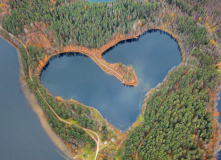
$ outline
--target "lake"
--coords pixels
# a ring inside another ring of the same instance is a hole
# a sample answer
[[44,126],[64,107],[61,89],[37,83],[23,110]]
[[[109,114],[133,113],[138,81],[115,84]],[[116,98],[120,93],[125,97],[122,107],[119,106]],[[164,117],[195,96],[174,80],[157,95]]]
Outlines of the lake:
[[[217,104],[218,102],[217,108],[220,114],[221,114],[221,97],[218,101],[217,99]],[[220,160],[221,158],[221,152],[219,150],[219,153],[217,159]],[[219,123],[221,123],[221,120],[219,115]]]
[[[72,97],[80,100],[84,100],[84,103],[88,102],[102,105],[110,108],[116,110],[115,104],[122,102],[123,108],[119,107],[120,110],[126,107],[125,113],[115,119],[123,119],[127,121],[130,126],[140,113],[140,108],[144,95],[152,86],[155,87],[157,83],[162,81],[171,67],[180,63],[181,59],[177,43],[167,35],[162,34],[158,31],[153,33],[148,33],[140,38],[139,41],[134,41],[130,43],[119,44],[104,54],[103,58],[109,62],[113,63],[121,61],[125,64],[132,64],[138,77],[139,83],[138,87],[126,87],[116,78],[103,72],[90,58],[85,57],[80,54],[66,54],[52,58],[48,67],[43,73],[41,79],[45,73],[46,79],[49,71],[53,68],[57,69],[55,80],[60,80],[61,85],[67,89],[64,81],[72,84],[74,90],[70,89],[67,95],[63,95],[63,97],[69,98]],[[43,129],[38,118],[28,103],[20,89],[19,78],[19,68],[16,51],[12,46],[0,38],[0,72],[1,76],[0,83],[0,131],[0,153],[1,159],[8,160],[14,159],[21,160],[27,159],[38,160],[46,160],[50,159],[57,160],[64,159],[56,146],[52,142]],[[114,116],[112,111],[109,119],[105,111],[102,115],[106,115],[109,121],[120,128],[124,129],[127,124],[122,123],[122,127],[119,123],[114,124]],[[70,78],[66,80],[60,76],[64,68],[66,76]],[[134,110],[135,113],[128,116],[127,110]],[[221,111],[221,99],[218,102],[218,110]],[[86,93],[77,92],[77,89],[81,89]],[[47,84],[53,86],[53,80]],[[153,64],[149,68],[146,63]],[[69,67],[74,67],[68,69],[69,73],[65,70]],[[135,108],[129,104],[135,104]],[[108,108],[102,108],[105,110],[108,112]],[[142,53],[142,48],[146,49]],[[84,98],[84,94],[89,97]],[[154,78],[158,80],[155,83]],[[125,107],[124,103],[129,106]],[[152,44],[155,48],[151,48]],[[175,64],[171,62],[175,60]],[[58,95],[62,96],[61,92]],[[76,89],[76,82],[78,85]],[[98,95],[91,95],[98,93]],[[102,95],[104,92],[106,96]],[[132,57],[136,54],[135,58]],[[135,96],[135,98],[129,96]],[[96,108],[96,105],[92,106]]]
[[24,95],[20,89],[19,76],[19,67],[16,49],[9,44],[7,42],[0,38],[0,76],[1,74],[0,83],[0,156],[2,160],[52,160],[59,160],[64,159],[61,152],[54,144],[43,129],[39,120],[37,116],[28,103]]
[[107,121],[120,130],[124,132],[136,121],[140,113],[145,94],[152,88],[153,88],[164,79],[168,72],[172,67],[177,66],[181,63],[181,57],[179,47],[176,41],[169,35],[162,31],[156,30],[152,30],[142,35],[138,40],[132,41],[126,41],[120,43],[103,54],[103,58],[110,63],[118,63],[119,61],[127,65],[132,64],[138,79],[138,86],[134,87],[129,87],[122,84],[116,77],[107,74],[97,66],[95,62],[79,53],[71,53],[58,55],[50,59],[48,64],[42,72],[41,77],[42,84],[47,88],[52,95],[56,96],[60,96],[65,99],[69,99],[72,98],[86,105],[91,106],[97,109]]

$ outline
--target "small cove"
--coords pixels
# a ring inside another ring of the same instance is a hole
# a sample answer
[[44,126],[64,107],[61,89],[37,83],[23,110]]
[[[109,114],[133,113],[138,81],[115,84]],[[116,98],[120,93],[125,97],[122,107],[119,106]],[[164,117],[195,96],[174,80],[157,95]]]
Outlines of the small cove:
[[107,74],[103,71],[89,58],[84,56],[80,53],[71,53],[61,54],[51,58],[42,72],[41,77],[42,84],[47,88],[52,95],[56,96],[60,96],[65,99],[69,99],[72,98],[86,105],[96,108],[108,122],[115,126],[117,128],[124,132],[134,123],[139,115],[143,101],[146,92],[153,88],[164,79],[168,72],[172,67],[177,66],[181,63],[181,57],[179,47],[176,41],[169,35],[162,31],[156,30],[151,30],[142,35],[138,40],[131,40],[119,43],[104,53],[103,58],[110,63],[118,63],[119,61],[127,65],[132,64],[133,67],[138,78],[138,86],[132,87],[125,86],[115,77]]

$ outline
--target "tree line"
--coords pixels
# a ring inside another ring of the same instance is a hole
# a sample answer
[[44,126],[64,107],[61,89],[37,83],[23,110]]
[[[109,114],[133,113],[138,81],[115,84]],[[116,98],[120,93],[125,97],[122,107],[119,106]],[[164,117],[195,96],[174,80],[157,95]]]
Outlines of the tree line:
[[52,31],[56,42],[55,42],[57,46],[63,45],[64,46],[71,44],[80,45],[91,48],[98,48],[103,45],[107,43],[111,38],[112,40],[114,34],[118,33],[125,34],[131,33],[133,30],[133,24],[138,20],[144,21],[144,20],[149,18],[158,8],[158,3],[154,2],[150,3],[136,3],[132,0],[127,0],[115,1],[107,3],[93,3],[85,2],[81,1],[73,3],[67,3],[67,4],[62,1],[58,1],[54,4],[49,1],[39,0],[18,0],[16,1],[10,0],[9,3],[12,9],[11,14],[3,19],[2,23],[3,27],[13,34],[17,35],[21,34],[24,30],[25,25],[30,31],[32,25],[35,22],[42,22],[49,25],[48,29]]

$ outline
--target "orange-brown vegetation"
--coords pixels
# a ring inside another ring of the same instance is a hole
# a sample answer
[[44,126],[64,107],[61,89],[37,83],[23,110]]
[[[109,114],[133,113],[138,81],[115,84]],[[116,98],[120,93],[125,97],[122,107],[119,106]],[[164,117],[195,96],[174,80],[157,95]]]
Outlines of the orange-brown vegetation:
[[[33,46],[37,46],[47,49],[49,49],[53,47],[50,41],[50,40],[47,35],[42,33],[42,29],[43,30],[48,27],[47,26],[46,24],[39,23],[39,25],[36,21],[32,27],[31,31],[28,31],[27,35],[25,36],[27,40],[26,39],[26,44],[33,45]],[[51,35],[50,33],[50,37],[53,37],[52,33]],[[32,31],[34,30],[39,30],[37,31]]]
[[[49,56],[47,60],[51,58],[53,56],[61,53],[68,52],[79,52],[84,54],[88,56],[97,63],[98,66],[107,73],[115,76],[123,83],[127,85],[131,85],[135,86],[138,83],[137,78],[134,71],[133,72],[133,76],[131,80],[129,81],[127,81],[123,79],[124,73],[123,71],[122,73],[118,63],[112,64],[109,63],[105,61],[102,57],[103,52],[104,52],[111,47],[115,45],[119,42],[126,39],[137,38],[137,36],[136,35],[132,35],[126,36],[120,34],[116,34],[114,38],[106,44],[101,47],[98,49],[91,49],[81,46],[77,46],[71,45],[64,47],[63,46],[59,49]],[[43,60],[44,61],[40,61],[36,71],[36,74],[39,75],[44,66],[47,64],[47,61]],[[40,42],[34,40],[32,45],[37,45],[37,42]],[[41,47],[45,48],[45,44],[42,44]],[[30,43],[30,39],[29,37],[28,39],[29,41],[26,43]],[[51,47],[51,43],[50,45],[46,47]]]
[[60,97],[58,96],[54,98],[57,100],[55,101],[61,102],[64,100]]
[[71,99],[67,100],[67,104],[69,105],[75,102],[74,101],[71,97]]
[[[216,27],[215,28],[216,24],[215,22],[211,23],[209,23],[210,19],[209,15],[208,17],[207,15],[206,22],[207,23],[205,23],[207,27],[211,34],[212,33],[214,32]],[[210,26],[210,24],[211,24],[211,25]]]
[[0,5],[0,9],[3,9],[3,3],[1,1]]
[[56,4],[56,1],[52,0],[50,0],[50,2]]
[[1,10],[0,15],[0,20],[6,15],[10,13],[11,10],[9,5],[6,3],[10,0],[0,0],[0,12]]
[[[143,24],[140,27],[139,32],[130,34],[129,35],[115,34],[113,37],[113,39],[102,46],[98,49],[91,49],[86,47],[80,46],[76,46],[72,45],[66,46],[67,47],[62,46],[51,54],[48,58],[49,59],[53,56],[61,53],[68,52],[79,52],[84,54],[88,56],[97,63],[98,66],[107,73],[115,76],[123,83],[127,85],[131,85],[136,86],[138,83],[138,81],[134,71],[133,72],[133,76],[131,80],[129,81],[125,81],[123,77],[125,72],[121,72],[121,70],[118,63],[113,64],[107,63],[102,57],[102,52],[103,54],[106,50],[115,45],[119,42],[123,40],[136,38],[140,35],[147,30]],[[36,38],[37,40],[38,41],[33,40],[32,42],[30,38],[29,37],[27,43],[32,43],[32,45],[38,45],[44,48],[52,48],[52,45],[46,36],[42,36],[45,38],[44,44],[39,42],[40,38]],[[155,29],[160,29],[165,31],[169,33],[179,42],[176,35],[174,34],[169,30],[167,25],[163,25],[157,28],[153,27]],[[37,69],[35,74],[39,75],[44,66],[48,62],[44,61],[44,65],[40,64]],[[181,51],[181,55],[182,53],[182,49]],[[120,15],[120,10],[119,13]]]
[[79,104],[79,102],[75,100],[73,102],[77,104]]
[[216,46],[218,45],[217,42],[216,42],[212,39],[209,41]]
[[68,101],[73,102],[74,100],[72,98]]
[[[135,74],[133,70],[133,74],[134,76],[131,81],[127,82],[124,81],[123,76],[124,72],[121,71],[118,64],[111,64],[106,62],[102,57],[102,53],[119,42],[126,39],[137,38],[138,35],[143,34],[141,33],[145,30],[141,30],[139,33],[135,34],[131,34],[127,36],[118,34],[116,34],[112,40],[103,46],[98,49],[90,49],[85,47],[72,45],[64,47],[62,46],[57,50],[53,52],[53,54],[48,57],[47,55],[43,60],[39,61],[39,65],[37,69],[37,74],[39,74],[48,61],[49,58],[57,54],[59,54],[65,52],[80,52],[88,56],[94,60],[100,68],[104,70],[105,72],[115,76],[124,83],[130,85],[136,85],[137,83],[137,79]],[[30,31],[29,32],[26,37],[27,39],[26,44],[29,44],[41,47],[46,49],[46,48],[50,49],[53,48],[53,45],[48,37],[52,37],[46,35],[41,32],[43,28],[47,28],[45,27],[40,27],[40,28],[41,29],[36,32]],[[115,132],[119,135],[118,140],[120,141],[115,141],[114,144],[117,145],[118,143],[117,150],[121,146],[126,139],[126,134],[123,135],[121,132],[114,128]],[[165,24],[160,27],[156,29],[161,29],[169,33],[175,38],[178,40],[176,35],[175,35],[168,29],[168,25]],[[213,141],[216,142],[217,136],[217,124],[216,120],[213,120],[214,127],[215,131]],[[213,111],[212,106],[210,106],[210,110],[213,114],[215,116],[219,116],[219,112],[215,111],[216,112]],[[32,29],[39,29],[39,25],[36,21],[33,26]],[[214,24],[210,26],[208,22],[207,25],[211,32],[213,31]],[[60,96],[55,98],[58,102],[62,102],[63,100]],[[214,92],[212,92],[210,96],[211,101],[214,96]],[[1,1],[0,8],[1,10],[4,6],[4,5]],[[78,102],[72,99],[68,100],[71,102],[78,103]],[[213,148],[215,147],[215,143],[211,143],[211,147]],[[211,40],[210,39],[211,43],[216,44],[215,40]],[[138,26],[143,27],[142,21]],[[193,134],[193,139],[195,139],[197,135]],[[218,64],[220,69],[221,71],[221,63]],[[87,9],[86,4],[83,9]],[[135,127],[135,122],[131,128]],[[50,0],[54,3],[56,3],[56,1]],[[172,13],[172,17],[174,17],[174,13]],[[199,17],[199,22],[201,19],[201,17]],[[99,127],[99,131],[103,129],[102,128],[100,129]],[[178,105],[178,108],[180,108],[180,105]],[[142,107],[142,111],[143,109],[145,107]],[[6,0],[1,0],[4,1],[8,1]],[[70,147],[68,144],[68,148]],[[162,15],[161,13],[160,18]],[[116,11],[115,14],[117,14]],[[120,10],[119,13],[120,15]],[[143,141],[141,144],[142,145]],[[215,157],[214,160],[216,159]]]
[[[213,134],[213,138],[211,142],[209,144],[209,148],[205,151],[206,155],[208,155],[212,154],[214,149],[216,149],[219,144],[217,144],[217,142],[219,143],[221,137],[220,137],[218,129],[218,123],[215,118],[214,120],[213,118],[212,124],[213,122],[213,128],[215,131]],[[215,100],[216,102],[215,93],[216,92],[212,91],[209,97],[210,97],[210,102],[212,102],[212,104],[213,105],[209,106],[209,112],[214,113],[212,114],[216,117],[217,116],[219,116],[219,112],[218,111],[214,111],[214,108],[213,107]]]
[[[31,30],[36,29],[38,30],[36,32],[30,31],[32,32],[27,34],[27,39],[26,44],[36,45],[45,49],[49,49],[53,51],[51,55],[47,58],[49,59],[53,56],[64,52],[80,52],[88,56],[97,63],[98,66],[107,73],[115,76],[123,83],[127,85],[132,85],[134,86],[138,84],[137,78],[134,71],[133,70],[133,75],[131,79],[124,79],[125,72],[123,72],[120,68],[119,64],[111,64],[106,62],[102,57],[102,53],[119,42],[123,40],[129,39],[136,38],[148,29],[147,28],[146,26],[140,22],[139,27],[137,31],[127,35],[117,34],[114,35],[112,40],[108,42],[104,45],[102,46],[98,49],[91,49],[86,47],[70,45],[65,47],[61,45],[59,48],[55,49],[54,45],[50,42],[54,40],[53,35],[49,30],[49,35],[47,35],[43,34],[43,29],[48,27],[40,22],[39,24],[35,23]],[[169,33],[179,42],[176,35],[175,35],[169,30],[167,25],[163,25],[157,28],[153,27],[151,28],[155,29],[160,29],[165,31]],[[36,71],[36,75],[39,75],[44,66],[48,62],[44,61],[40,61]],[[172,13],[171,13],[173,17],[176,14]],[[182,53],[182,49],[181,51],[181,55]],[[120,10],[119,13],[120,15]]]
[[[136,38],[140,35],[145,31],[146,31],[145,25],[141,22],[139,26],[141,28],[137,34],[133,33],[128,35],[116,34],[113,37],[113,39],[98,49],[91,49],[86,47],[80,46],[70,45],[65,47],[61,46],[57,49],[52,52],[52,54],[48,57],[46,56],[43,60],[39,61],[39,64],[36,71],[36,74],[39,75],[41,71],[51,57],[58,54],[66,52],[79,52],[88,56],[97,63],[98,66],[107,73],[116,76],[122,83],[130,85],[137,85],[137,78],[133,70],[133,76],[132,80],[128,82],[124,81],[123,76],[124,74],[119,67],[119,63],[111,64],[106,62],[102,57],[102,55],[106,50],[115,45],[119,42],[123,40],[129,39]],[[49,38],[41,32],[33,32],[27,34],[31,37],[36,35],[35,39],[27,38],[27,44],[37,45],[43,48],[47,48],[49,49],[53,48],[53,44],[51,44]],[[127,138],[127,131],[124,135],[118,130],[114,128],[115,133],[118,135],[118,140],[114,143],[118,144],[116,148],[121,148],[121,147],[123,143]],[[179,41],[176,35],[170,31],[167,24],[165,24],[161,26],[156,28],[154,27],[152,28],[164,30],[169,33],[179,42]],[[64,100],[60,97],[56,97],[57,102],[58,101],[62,101]],[[45,39],[44,43],[40,43],[42,36],[44,40]],[[140,125],[136,123],[135,122],[131,128],[133,128],[137,125]],[[215,134],[214,132],[214,140],[216,140],[217,130]],[[214,148],[215,144],[213,143],[210,147]],[[217,128],[216,123],[216,121],[212,123],[215,123],[214,127]],[[219,66],[221,70],[221,62]],[[215,96],[213,95],[211,94],[211,97]],[[195,138],[194,134],[192,138]],[[41,38],[37,37],[40,35]],[[182,50],[181,49],[181,54],[184,55],[182,54]],[[174,16],[173,14],[172,12],[172,16]],[[108,123],[108,125],[112,126]],[[44,45],[47,44],[48,42],[48,45]],[[34,25],[37,26],[37,24]],[[180,106],[177,107],[180,108]],[[120,10],[119,13],[120,15]],[[216,114],[218,113],[213,113]],[[209,156],[208,152],[207,153]]]
[[219,112],[217,111],[215,111],[214,114],[215,117],[218,117],[219,116]]
[[49,59],[47,55],[46,54],[44,59],[39,61],[38,64],[37,69],[35,70],[40,71],[42,70],[42,69],[47,63]]
[[221,62],[216,65],[220,68],[218,69],[221,70]]

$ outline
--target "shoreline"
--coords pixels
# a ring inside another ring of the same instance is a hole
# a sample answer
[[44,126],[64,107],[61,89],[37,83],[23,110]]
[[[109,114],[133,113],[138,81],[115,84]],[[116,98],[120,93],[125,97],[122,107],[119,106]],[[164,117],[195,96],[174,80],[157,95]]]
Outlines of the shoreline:
[[146,108],[147,107],[148,107],[145,102],[149,99],[147,98],[150,98],[152,94],[155,90],[160,89],[160,86],[161,88],[163,84],[164,86],[164,84],[168,79],[172,71],[184,64],[183,63],[185,62],[181,62],[178,66],[175,66],[170,69],[167,74],[165,78],[164,78],[162,82],[158,83],[155,87],[150,89],[144,96],[144,98],[141,108],[141,112],[139,116],[138,116],[136,120],[128,129],[124,134],[126,135],[126,133],[129,134],[131,130],[133,130],[135,127],[140,126],[136,124],[139,122],[139,117],[144,115]]
[[27,100],[28,104],[32,107],[31,108],[35,113],[40,121],[41,125],[43,129],[47,134],[47,135],[57,148],[65,155],[72,160],[73,156],[68,148],[62,141],[58,135],[53,131],[48,122],[41,107],[38,103],[35,96],[28,87],[26,82],[24,82],[20,77],[24,75],[23,71],[23,67],[22,65],[20,52],[17,46],[12,42],[0,34],[0,38],[1,38],[11,45],[13,47],[16,49],[17,57],[18,57],[19,69],[19,80],[20,88],[22,92]]
[[[90,58],[106,73],[114,76],[122,82],[120,78],[114,74],[111,74],[106,70],[102,68],[93,56],[95,54],[89,54],[95,51],[98,56],[102,57],[102,55],[111,48],[115,46],[119,43],[123,41],[136,39],[137,40],[146,32],[153,30],[160,30],[164,32],[170,36],[175,40],[178,45],[180,49],[180,52],[182,59],[181,63],[177,66],[176,67],[180,66],[183,62],[184,54],[180,44],[180,42],[177,35],[171,32],[162,25],[158,27],[150,29],[145,26],[142,27],[137,34],[133,33],[130,34],[126,36],[127,35],[120,35],[116,36],[110,41],[105,44],[98,49],[91,49],[86,47],[70,45],[65,47],[62,47],[55,51],[49,56],[45,59],[44,60],[40,60],[37,67],[37,73],[33,73],[38,77],[39,82],[41,83],[40,79],[41,73],[45,66],[47,65],[51,58],[57,55],[65,53],[72,52],[80,53],[89,57]],[[86,106],[92,109],[100,115],[100,116],[104,121],[108,125],[115,130],[116,130],[122,134],[124,136],[128,134],[126,134],[131,128],[138,120],[143,111],[143,104],[146,99],[146,95],[152,90],[150,90],[144,95],[144,99],[141,108],[142,106],[141,111],[137,119],[124,133],[108,122],[101,114],[98,110],[90,106]],[[171,68],[163,81],[158,84],[160,84],[164,82],[164,81],[167,77],[169,73],[173,68]],[[107,63],[111,65],[116,65],[116,63],[111,64],[111,63],[106,62],[103,58],[100,58],[103,60]],[[156,89],[158,85],[153,88],[151,89]],[[47,92],[51,95],[52,95],[49,91]],[[136,79],[137,82],[137,78],[136,75],[135,75]],[[133,73],[135,74],[135,70]],[[138,84],[134,85],[135,86]]]
[[[50,127],[45,117],[43,119],[42,114],[44,115],[44,114],[36,99],[34,95],[28,87],[26,83],[20,79],[20,82],[21,88],[30,105],[31,105],[33,109],[36,113],[40,120],[41,124],[43,128],[46,132],[55,145],[66,155],[70,153],[71,154],[69,149],[67,147],[55,133]],[[178,45],[180,48],[180,52],[182,57],[182,61],[177,67],[183,63],[185,57],[182,48],[181,44],[178,37],[175,33],[173,33],[163,26],[160,26],[155,28],[149,29],[144,27],[136,34],[133,33],[127,36],[123,36],[123,39],[118,39],[114,38],[103,47],[108,49],[105,50],[101,49],[101,51],[97,53],[102,57],[102,54],[110,48],[116,45],[120,42],[126,40],[133,39],[137,39],[144,33],[150,30],[161,30],[168,34],[169,34],[177,41]],[[85,47],[72,45],[70,46],[64,47],[57,51],[53,52],[48,59],[44,63],[43,67],[40,69],[40,73],[51,57],[61,54],[65,52],[79,52],[88,56],[105,72],[109,74],[110,74],[107,70],[103,69],[95,59],[87,52],[94,52],[98,49],[92,49],[92,50]],[[5,40],[11,44],[16,48],[19,61],[19,67],[20,65],[19,74],[23,72],[21,59],[19,50],[18,49],[15,45],[4,37],[0,35]],[[126,137],[133,128],[133,126],[138,120],[140,115],[142,115],[143,109],[144,108],[145,109],[144,105],[142,105],[142,109],[137,119],[127,131],[123,134],[122,135]],[[96,111],[103,120],[111,127],[115,129],[120,132],[122,132],[114,127],[114,126],[107,122],[107,120],[103,118],[103,117],[99,111],[92,107],[88,106],[90,108]],[[147,98],[146,95],[151,94],[151,91],[157,89],[158,85],[157,86],[148,91],[145,95],[143,102],[144,103]],[[220,131],[219,122],[216,122],[217,126],[217,130]],[[218,150],[219,149],[219,145],[214,148],[214,150]],[[213,99],[217,102],[218,98],[219,97]],[[127,139],[123,139],[120,138],[123,142]],[[218,143],[219,140],[218,140],[213,144]],[[121,81],[116,75],[112,74],[111,74],[118,78]],[[165,78],[169,75],[169,71],[167,75]],[[55,135],[51,136],[51,133]],[[37,73],[39,79],[40,74],[38,75]],[[161,85],[164,81],[160,83]],[[71,157],[73,157],[72,154]]]
[[213,104],[214,103],[212,107],[214,112],[213,114],[214,115],[214,119],[216,122],[215,126],[213,127],[215,127],[215,131],[216,135],[217,135],[216,140],[213,145],[216,147],[214,147],[215,151],[216,152],[214,152],[217,158],[218,158],[219,152],[221,151],[221,147],[220,143],[221,139],[221,123],[219,121],[220,115],[216,116],[214,113],[217,113],[215,112],[219,113],[218,107],[219,103],[218,105],[218,100],[219,100],[221,95],[220,94],[221,90],[221,86],[218,86],[217,90],[215,90],[214,100]]
[[[119,42],[130,39],[137,39],[138,37],[137,35],[133,35],[133,33],[127,36],[120,34],[116,34],[113,39],[102,46],[98,49],[91,49],[86,47],[80,46],[70,45],[63,47],[65,46],[63,46],[52,52],[52,54],[43,60],[38,61],[38,65],[33,74],[40,76],[43,68],[44,68],[51,58],[55,56],[63,53],[72,52],[80,53],[89,57],[106,73],[114,76],[118,79],[124,84],[127,85],[136,86],[138,85],[138,81],[134,70],[133,73],[133,79],[129,81],[125,82],[123,78],[123,75],[118,71],[119,72],[115,71],[120,69],[118,63],[109,63],[105,61],[102,57],[102,54],[109,49],[114,46],[118,44]],[[139,35],[143,34],[143,32],[139,34]]]
[[[40,74],[42,70],[48,62],[52,57],[66,52],[78,52],[83,54],[91,58],[105,73],[110,74],[107,70],[103,69],[99,64],[94,58],[93,55],[91,57],[90,53],[97,52],[98,56],[102,57],[103,52],[104,53],[119,43],[123,41],[135,39],[137,40],[141,36],[146,32],[150,31],[151,30],[158,30],[162,31],[167,34],[176,41],[179,47],[182,60],[181,62],[176,68],[180,66],[180,65],[184,65],[184,62],[186,59],[183,47],[180,42],[179,38],[176,34],[171,32],[168,28],[163,25],[153,28],[149,28],[146,26],[141,27],[137,34],[135,33],[134,32],[126,36],[127,35],[117,35],[121,38],[115,37],[110,41],[108,42],[103,46],[102,46],[98,49],[90,49],[86,47],[70,45],[65,47],[61,47],[61,48],[53,52],[52,53],[47,59],[47,61],[43,61],[43,66],[38,66],[38,71],[41,71],[37,73],[38,78],[40,79]],[[158,85],[163,83],[168,76],[170,72],[170,71],[175,68],[171,68],[171,69],[168,73],[163,81],[156,86],[150,90],[144,95],[144,99],[141,108],[142,106],[141,111],[136,120],[124,133],[108,122],[101,114],[98,110],[90,106],[86,106],[94,110],[97,112],[107,125],[115,130],[115,133],[119,136],[118,141],[119,139],[122,145],[127,138],[124,137],[126,137],[129,135],[130,131],[134,129],[139,120],[139,118],[143,113],[145,110],[145,102],[147,99],[146,95],[151,95],[151,91],[153,91],[158,88]],[[221,124],[217,122],[218,131],[219,129],[219,124]],[[114,75],[117,78],[122,82],[116,75],[112,74],[110,75]],[[214,150],[218,150],[219,146],[216,146],[218,147]],[[215,142],[214,143],[214,144],[218,142],[219,141]],[[103,60],[106,62],[104,59]],[[115,64],[110,64],[113,65]]]
[[136,86],[138,85],[138,81],[134,69],[133,72],[133,79],[127,82],[125,82],[122,78],[124,77],[114,70],[114,69],[119,68],[117,63],[109,63],[101,57],[107,51],[115,46],[119,43],[123,41],[131,40],[135,39],[137,40],[146,32],[153,30],[160,30],[164,32],[173,38],[174,38],[178,45],[180,49],[180,53],[182,58],[182,63],[184,59],[184,54],[182,49],[181,48],[180,42],[177,35],[173,33],[166,28],[162,24],[161,26],[154,28],[149,28],[145,26],[141,27],[138,33],[133,32],[128,35],[118,34],[114,35],[113,39],[108,42],[104,45],[102,46],[98,49],[92,49],[82,46],[69,45],[64,47],[64,46],[60,47],[54,51],[53,50],[51,55],[47,56],[42,60],[38,61],[38,64],[33,74],[39,77],[40,78],[41,73],[43,69],[48,63],[51,58],[57,55],[71,52],[80,53],[89,57],[90,58],[106,73],[114,76],[122,82],[123,84],[131,86]]

